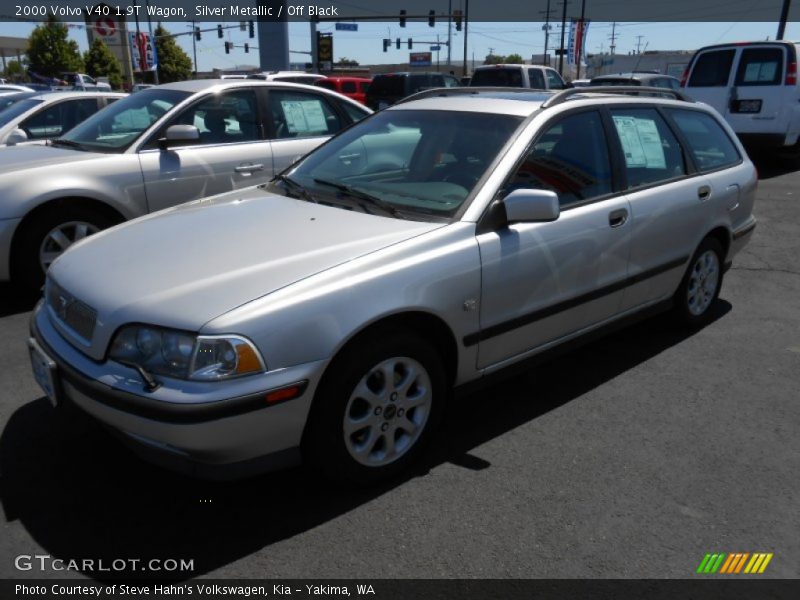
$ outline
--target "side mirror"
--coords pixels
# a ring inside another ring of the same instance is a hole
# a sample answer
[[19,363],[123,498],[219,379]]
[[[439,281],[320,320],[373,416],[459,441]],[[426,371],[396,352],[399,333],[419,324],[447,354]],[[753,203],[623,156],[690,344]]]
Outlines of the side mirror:
[[25,131],[20,128],[16,128],[6,137],[5,144],[11,146],[16,145],[16,144],[28,141],[28,136]]
[[546,222],[558,220],[560,214],[560,207],[557,193],[548,190],[530,189],[516,189],[503,199],[508,223],[519,222]]
[[194,142],[200,139],[199,130],[193,125],[172,125],[165,131],[165,137],[158,140],[160,148],[164,149],[170,146],[176,145],[189,142]]

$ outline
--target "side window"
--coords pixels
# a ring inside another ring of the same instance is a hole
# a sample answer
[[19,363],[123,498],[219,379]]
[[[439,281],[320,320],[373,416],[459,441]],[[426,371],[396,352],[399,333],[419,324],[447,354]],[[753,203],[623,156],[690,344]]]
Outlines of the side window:
[[67,131],[64,127],[64,122],[67,115],[66,102],[61,102],[47,108],[38,112],[20,123],[20,127],[27,135],[29,140],[45,139],[59,136]]
[[505,188],[506,192],[522,188],[542,189],[555,191],[559,197],[559,203],[563,207],[575,202],[591,199],[611,193],[613,189],[609,151],[600,115],[597,111],[589,111],[568,116],[549,126],[536,140],[523,162],[512,176]]
[[528,69],[529,81],[530,87],[534,89],[546,89],[544,77],[541,70],[537,69]]
[[700,171],[707,171],[731,165],[737,163],[741,158],[738,151],[720,124],[711,116],[703,112],[678,109],[668,109],[668,112],[685,138],[695,163]]
[[342,93],[357,93],[357,88],[356,83],[351,81],[343,81],[341,87]]
[[[256,141],[260,139],[256,96],[253,90],[243,89],[217,95],[210,95],[184,110],[167,124],[164,128],[177,124],[194,125],[199,130],[200,136],[199,144],[221,144]],[[162,132],[158,137],[164,136]]]
[[340,105],[351,121],[353,123],[354,123],[366,117],[369,113],[355,106],[348,102],[341,102]]
[[460,82],[456,78],[451,76],[445,75],[444,77],[444,81],[445,87],[451,88],[452,87],[460,87]]
[[565,85],[563,81],[557,72],[551,69],[546,69],[547,74],[549,89],[564,89]]
[[270,110],[274,125],[276,139],[298,138],[333,135],[343,127],[341,120],[333,108],[325,98],[320,95],[303,92],[272,90],[269,97]]
[[621,144],[625,160],[628,188],[634,188],[672,179],[684,175],[686,171],[682,148],[662,118],[655,109],[611,109],[612,119]]
[[90,85],[96,85],[96,81],[92,78],[87,75],[83,75],[83,80],[85,84]]
[[723,87],[727,86],[733,60],[735,53],[734,49],[722,50],[705,52],[700,55],[695,62],[687,87]]
[[370,86],[370,82],[359,82],[359,89],[361,93],[367,93],[368,90]]
[[90,99],[82,99],[75,101],[69,101],[65,109],[63,127],[64,133],[86,119],[98,110],[98,103],[97,99],[92,98]]
[[779,48],[752,48],[743,50],[737,70],[736,79],[736,85],[748,86],[778,85],[782,83],[783,63],[783,50]]

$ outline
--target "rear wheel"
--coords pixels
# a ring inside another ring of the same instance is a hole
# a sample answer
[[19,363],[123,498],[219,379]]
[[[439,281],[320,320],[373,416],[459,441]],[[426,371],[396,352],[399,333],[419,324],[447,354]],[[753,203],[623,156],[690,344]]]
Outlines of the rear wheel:
[[62,206],[41,214],[31,221],[19,234],[19,239],[15,244],[12,260],[12,280],[25,290],[31,292],[38,291],[43,284],[45,273],[54,260],[73,244],[116,223],[104,214],[86,207],[70,207]]
[[439,419],[446,390],[444,370],[441,359],[433,346],[414,334],[394,332],[379,336],[371,336],[355,344],[334,361],[319,388],[306,435],[306,449],[309,460],[334,478],[365,484],[375,483],[398,474],[414,461],[428,440]]
[[723,278],[722,263],[724,255],[721,244],[715,239],[706,237],[700,245],[691,259],[688,269],[674,298],[676,314],[687,324],[691,326],[701,326],[707,324],[711,319],[711,308],[718,298]]

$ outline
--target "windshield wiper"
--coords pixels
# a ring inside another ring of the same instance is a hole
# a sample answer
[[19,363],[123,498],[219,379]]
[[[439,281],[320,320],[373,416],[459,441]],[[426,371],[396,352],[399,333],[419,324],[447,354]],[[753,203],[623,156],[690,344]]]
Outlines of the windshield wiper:
[[85,151],[86,150],[83,145],[74,141],[62,138],[57,138],[50,140],[50,145],[59,145]]
[[276,175],[272,181],[280,181],[284,183],[289,191],[293,191],[299,194],[302,199],[314,203],[318,203],[318,201],[309,193],[307,189],[298,182],[283,174]]
[[[337,182],[314,178],[314,182],[336,188],[337,189],[352,197],[369,203],[387,212],[397,218],[406,219],[394,206],[378,197],[345,184]],[[370,212],[363,203],[358,203],[366,212]]]

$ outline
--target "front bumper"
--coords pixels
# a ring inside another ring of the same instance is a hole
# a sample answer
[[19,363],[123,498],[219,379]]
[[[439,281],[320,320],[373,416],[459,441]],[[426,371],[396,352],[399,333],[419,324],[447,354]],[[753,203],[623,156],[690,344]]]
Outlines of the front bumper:
[[[124,378],[117,373],[109,378],[113,363],[96,363],[67,343],[51,324],[46,311],[41,303],[35,310],[31,323],[31,334],[45,353],[56,363],[57,376],[63,397],[113,429],[131,447],[144,458],[170,468],[195,475],[214,478],[231,478],[297,464],[300,458],[299,446],[315,389],[327,361],[314,362],[229,382],[214,382],[201,385],[171,381],[152,393],[130,391],[132,385],[143,387],[132,369]],[[299,397],[279,404],[267,405],[265,398],[267,392],[299,383],[304,384]]]

